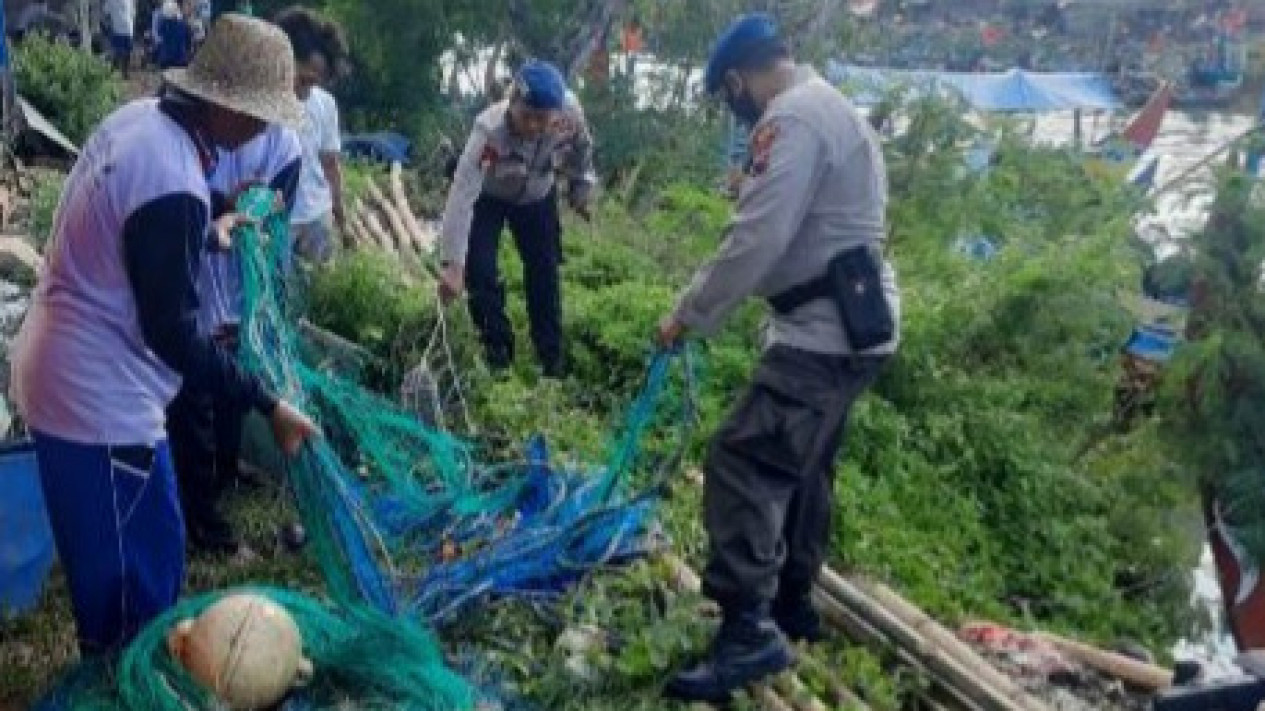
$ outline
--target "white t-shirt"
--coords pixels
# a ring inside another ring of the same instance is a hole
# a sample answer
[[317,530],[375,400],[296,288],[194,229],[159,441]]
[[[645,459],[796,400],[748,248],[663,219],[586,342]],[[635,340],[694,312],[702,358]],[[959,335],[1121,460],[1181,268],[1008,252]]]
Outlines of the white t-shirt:
[[[291,163],[300,156],[300,140],[293,130],[273,124],[260,136],[233,152],[219,151],[215,170],[208,179],[210,190],[230,197],[244,184],[253,182],[268,185]],[[198,321],[200,333],[214,335],[222,326],[240,323],[242,304],[242,279],[240,261],[235,251],[204,253],[197,286],[199,301]]]
[[65,185],[41,274],[28,312],[12,348],[13,395],[30,427],[57,437],[84,444],[148,444],[164,439],[164,411],[179,387],[181,377],[149,349],[143,337],[133,290],[124,261],[123,229],[128,217],[150,202],[171,195],[192,195],[210,209],[206,178],[198,152],[185,130],[159,109],[157,98],[132,101],[106,118],[87,141]]
[[306,224],[322,219],[332,210],[333,204],[331,190],[320,161],[321,154],[340,152],[341,145],[338,110],[336,102],[332,95],[319,87],[314,87],[304,104],[306,117],[300,136],[302,147],[302,169],[291,219],[292,224]]
[[109,27],[112,34],[130,37],[134,34],[135,11],[135,0],[106,0],[104,11],[109,23]]

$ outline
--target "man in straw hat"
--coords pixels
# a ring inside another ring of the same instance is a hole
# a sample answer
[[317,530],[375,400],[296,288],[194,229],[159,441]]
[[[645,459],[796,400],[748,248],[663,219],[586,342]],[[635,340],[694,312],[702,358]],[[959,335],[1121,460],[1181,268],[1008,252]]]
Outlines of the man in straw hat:
[[311,421],[238,367],[230,356],[197,328],[196,281],[204,251],[223,248],[233,216],[222,219],[212,231],[212,206],[207,184],[219,149],[234,151],[262,132],[269,123],[296,123],[302,114],[293,93],[294,64],[288,41],[280,30],[261,21],[230,15],[220,19],[189,68],[169,70],[161,98],[134,101],[108,116],[89,138],[67,182],[32,305],[14,346],[14,396],[33,434],[48,514],[71,594],[81,651],[90,654],[116,650],[177,599],[183,577],[185,536],[163,414],[182,380],[231,397],[268,417],[280,448],[293,456],[317,431]]

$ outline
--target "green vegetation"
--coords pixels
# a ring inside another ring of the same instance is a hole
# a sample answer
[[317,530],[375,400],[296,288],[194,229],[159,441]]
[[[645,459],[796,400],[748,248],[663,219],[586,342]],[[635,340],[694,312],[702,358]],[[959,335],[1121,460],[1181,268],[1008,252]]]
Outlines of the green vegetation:
[[[919,604],[949,623],[976,616],[1052,628],[1107,644],[1123,638],[1141,639],[1160,654],[1192,624],[1187,573],[1198,541],[1182,523],[1193,519],[1192,493],[1167,455],[1163,435],[1154,423],[1099,442],[1082,457],[1076,456],[1110,417],[1117,351],[1134,324],[1116,299],[1120,290],[1137,290],[1140,277],[1128,217],[1142,202],[1124,187],[1087,175],[1074,154],[1034,149],[1005,138],[999,163],[985,176],[966,175],[952,146],[970,134],[944,105],[912,106],[920,125],[940,138],[911,135],[888,146],[893,177],[893,256],[900,270],[905,301],[903,347],[877,388],[855,411],[846,459],[839,468],[835,564],[889,579]],[[475,420],[511,444],[543,429],[570,458],[596,460],[604,436],[640,376],[653,326],[691,270],[715,246],[729,208],[723,199],[691,185],[673,184],[630,209],[608,200],[593,226],[571,223],[565,241],[564,289],[573,377],[558,387],[536,383],[525,355],[514,378],[490,382],[474,367]],[[551,708],[628,708],[628,697],[657,709],[652,689],[701,631],[689,613],[698,600],[666,593],[663,571],[645,563],[619,575],[601,576],[573,592],[558,617],[540,618],[515,607],[499,610],[462,635],[532,640],[499,655],[516,687]],[[357,257],[317,277],[313,291],[346,311],[316,318],[333,330],[371,344],[385,360],[403,353],[398,343],[422,341],[404,323],[425,323],[434,298],[362,273],[373,258]],[[759,305],[751,305],[706,347],[701,433],[709,433],[743,384],[755,356]],[[581,623],[629,637],[615,650],[593,655],[600,683],[577,683],[552,645],[561,630]],[[879,708],[896,708],[898,698],[918,688],[921,680],[889,675],[883,659],[838,645],[823,652],[841,658],[850,681],[868,690]],[[686,557],[701,562],[696,493],[682,478],[664,511],[665,527]],[[1002,248],[993,261],[973,261],[952,249],[958,236],[990,234]],[[503,256],[515,322],[525,329],[518,263],[508,248]]]
[[30,173],[34,181],[30,202],[30,236],[36,247],[41,251],[51,236],[56,210],[65,178],[62,174],[54,171],[37,170]]
[[123,84],[108,62],[71,46],[63,41],[54,41],[40,35],[32,35],[15,45],[13,59],[15,81],[23,96],[48,117],[73,141],[81,143],[100,120],[115,108],[123,97]]
[[[953,105],[929,102],[904,105],[910,129],[887,144],[891,195],[889,252],[900,273],[904,302],[902,348],[873,392],[857,406],[837,480],[838,510],[832,563],[885,579],[949,625],[975,616],[1066,632],[1100,643],[1136,638],[1161,654],[1192,625],[1187,587],[1198,538],[1182,525],[1195,517],[1188,471],[1212,471],[1255,455],[1221,446],[1253,430],[1256,386],[1200,390],[1236,423],[1207,417],[1169,424],[1146,422],[1128,434],[1097,437],[1110,416],[1117,352],[1133,325],[1116,294],[1139,289],[1140,274],[1129,219],[1144,203],[1126,187],[1088,173],[1077,154],[1026,146],[1003,126],[997,162],[986,175],[972,175],[962,165],[960,148],[976,134]],[[445,319],[483,446],[504,453],[541,431],[566,462],[596,462],[642,374],[655,324],[695,267],[715,249],[731,207],[710,188],[718,177],[720,127],[709,109],[696,109],[665,80],[666,105],[639,109],[618,76],[608,86],[585,86],[584,95],[608,189],[592,224],[569,220],[564,239],[564,305],[572,376],[559,384],[538,382],[530,359],[520,267],[507,239],[502,263],[522,354],[510,376],[496,380],[482,369],[464,307],[451,307]],[[497,605],[443,635],[453,651],[476,650],[493,666],[484,675],[547,709],[664,709],[657,687],[710,627],[695,597],[674,592],[661,561],[649,560],[587,579],[555,606]],[[460,31],[469,44],[513,35],[522,53],[548,17],[575,31],[585,13],[556,13],[559,3],[540,2],[541,15],[513,29],[487,23],[507,8],[475,12],[465,3],[419,0],[373,3],[332,1],[320,4],[347,22],[358,65],[346,102],[354,123],[395,126],[422,138],[465,121],[459,110],[439,107],[441,78],[426,70]],[[361,380],[394,396],[404,373],[421,361],[438,320],[432,283],[422,271],[381,255],[356,253],[313,275],[302,315],[372,352]],[[294,516],[282,490],[236,496],[234,514],[265,560],[243,567],[197,561],[188,583],[193,592],[253,579],[319,592],[319,582],[304,560],[280,552],[273,526]],[[31,698],[71,656],[64,586],[56,582],[43,609],[14,623],[0,623],[0,681],[0,700]],[[693,460],[742,387],[758,352],[759,304],[751,303],[704,347],[699,436],[691,443]],[[665,64],[695,68],[717,24],[730,17],[730,3],[693,3],[630,3],[659,34]],[[835,641],[819,652],[878,709],[895,709],[924,683],[878,655]],[[1257,363],[1259,303],[1222,312],[1212,336],[1190,352],[1189,371]],[[677,552],[697,566],[704,552],[697,491],[682,474],[662,506],[662,527]],[[1205,266],[1223,295],[1247,288],[1261,259],[1261,223],[1255,211],[1223,243],[1241,262],[1211,261]],[[562,631],[587,624],[612,637],[582,654],[583,666],[557,644]],[[26,49],[26,72],[97,66],[66,47],[49,47],[62,58],[45,66]],[[954,249],[960,237],[987,236],[1001,248],[991,261],[973,260]],[[83,130],[105,112],[91,99],[54,110],[82,114]],[[38,208],[35,232],[46,233],[48,210]],[[364,176],[352,170],[348,189],[359,191]],[[438,205],[441,197],[428,191],[417,204]],[[1219,445],[1173,452],[1195,441]]]
[[[883,577],[947,622],[979,616],[1067,631],[1102,642],[1139,638],[1160,652],[1189,626],[1186,568],[1193,558],[1194,539],[1171,524],[1186,515],[1191,493],[1163,455],[1159,433],[1153,425],[1104,442],[1079,461],[1074,456],[1096,425],[1108,419],[1116,366],[1113,354],[1132,326],[1114,295],[1139,283],[1126,217],[1137,199],[1118,186],[1075,175],[1079,165],[1068,155],[1005,143],[1002,160],[986,178],[954,173],[958,152],[911,141],[892,145],[894,238],[890,248],[900,270],[905,298],[903,346],[874,393],[858,406],[837,483],[839,506],[834,563]],[[715,246],[730,206],[708,191],[677,183],[633,213],[614,199],[604,203],[593,225],[568,223],[564,291],[573,377],[556,386],[537,383],[525,348],[513,377],[494,381],[477,365],[463,307],[448,313],[459,363],[470,374],[469,393],[483,435],[509,447],[542,430],[568,461],[599,461],[606,435],[639,380],[654,324],[695,265]],[[670,593],[659,565],[648,562],[584,582],[547,616],[517,605],[499,606],[445,637],[454,645],[492,651],[501,681],[549,707],[568,709],[663,708],[656,687],[708,627],[696,614],[697,598]],[[308,317],[370,349],[381,363],[364,374],[379,389],[394,393],[402,373],[417,363],[435,321],[433,291],[427,278],[381,256],[355,255],[315,275],[309,294]],[[706,347],[701,410],[706,435],[742,386],[755,356],[760,306],[752,304]],[[884,660],[837,643],[822,652],[841,661],[849,681],[869,691],[877,708],[890,708],[921,684],[917,678],[890,676]],[[663,526],[678,551],[697,564],[703,551],[696,492],[682,476],[663,509]],[[595,681],[577,679],[554,644],[562,630],[585,623],[619,636],[620,645],[592,653]],[[1003,248],[993,262],[971,261],[951,248],[958,235],[987,229]],[[508,246],[503,260],[515,323],[525,329],[520,267]],[[250,570],[257,579],[312,583],[293,574],[295,559],[282,557]],[[26,694],[49,673],[25,667],[12,684]],[[246,497],[247,520],[280,521],[275,500],[262,511]],[[270,546],[270,525],[252,525],[253,539]],[[918,165],[899,150],[921,145]],[[950,203],[926,198],[929,193],[962,196]],[[226,580],[198,576],[197,589]],[[514,641],[499,652],[495,639]]]
[[1265,510],[1262,506],[1262,485],[1265,481],[1265,455],[1260,446],[1262,411],[1259,404],[1265,395],[1265,353],[1261,346],[1265,331],[1265,298],[1260,289],[1262,259],[1265,255],[1265,199],[1260,182],[1239,174],[1222,179],[1208,226],[1191,244],[1188,279],[1192,287],[1191,343],[1175,362],[1162,403],[1172,445],[1170,455],[1185,466],[1187,480],[1220,500],[1225,518],[1246,548],[1258,559],[1265,557]]

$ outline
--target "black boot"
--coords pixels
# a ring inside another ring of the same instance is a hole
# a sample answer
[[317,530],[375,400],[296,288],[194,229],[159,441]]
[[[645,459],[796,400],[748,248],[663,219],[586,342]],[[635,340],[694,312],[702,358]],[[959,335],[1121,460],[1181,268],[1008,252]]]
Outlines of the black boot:
[[692,668],[679,672],[665,686],[665,695],[683,701],[694,702],[725,703],[729,701],[733,692],[763,678],[776,674],[790,667],[794,661],[793,653],[785,639],[768,615],[767,605],[738,609],[725,609],[723,621],[706,658]]
[[796,589],[792,590],[780,591],[772,606],[772,617],[784,634],[793,642],[805,641],[811,644],[822,641],[825,637],[820,615],[814,607],[809,590]]

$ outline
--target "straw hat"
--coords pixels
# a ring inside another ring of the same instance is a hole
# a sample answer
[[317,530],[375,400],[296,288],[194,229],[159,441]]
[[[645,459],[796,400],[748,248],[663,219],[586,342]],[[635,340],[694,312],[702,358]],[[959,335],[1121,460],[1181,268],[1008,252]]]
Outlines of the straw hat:
[[257,118],[270,123],[280,123],[298,127],[303,125],[305,113],[294,91],[295,66],[292,47],[285,33],[273,24],[231,12],[223,16],[213,25],[204,43],[194,57],[189,67],[169,69],[162,75],[169,84],[186,93],[226,109]]

